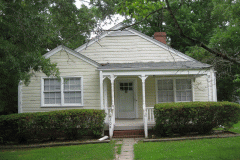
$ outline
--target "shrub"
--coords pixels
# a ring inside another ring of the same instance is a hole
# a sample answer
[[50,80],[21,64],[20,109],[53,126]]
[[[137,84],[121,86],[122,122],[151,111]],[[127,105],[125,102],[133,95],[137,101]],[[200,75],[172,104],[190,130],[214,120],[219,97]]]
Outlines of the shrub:
[[100,136],[103,130],[104,124],[105,113],[103,110],[81,109],[75,109],[73,110],[67,110],[47,112],[27,113],[16,114],[0,116],[0,137],[2,137],[3,142],[15,141],[17,140],[21,143],[27,142],[27,141],[35,139],[41,140],[46,138],[49,139],[54,140],[57,138],[75,139],[80,137],[86,135]]
[[225,129],[229,129],[236,123],[240,120],[240,105],[235,103],[227,102],[183,102],[181,103],[166,103],[156,104],[154,108],[154,112],[156,120],[156,124],[155,128],[156,134],[163,136],[170,136],[175,133],[184,134],[195,131],[201,134],[209,133],[212,129],[221,125],[225,127]]

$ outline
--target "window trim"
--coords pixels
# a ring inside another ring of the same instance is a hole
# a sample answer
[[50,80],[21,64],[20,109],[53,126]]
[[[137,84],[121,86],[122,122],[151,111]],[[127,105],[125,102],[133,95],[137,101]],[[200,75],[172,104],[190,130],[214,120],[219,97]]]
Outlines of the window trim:
[[195,101],[194,96],[194,77],[164,77],[162,78],[155,78],[155,89],[156,93],[155,91],[156,95],[156,104],[161,103],[172,103],[170,102],[158,102],[158,80],[162,80],[171,79],[173,80],[173,92],[174,96],[173,94],[174,98],[173,96],[174,100],[174,104],[175,103],[177,102],[176,91],[177,91],[176,88],[176,79],[190,79],[191,81],[191,85],[192,97],[192,101],[179,101],[182,102],[191,102]]
[[[53,79],[57,77],[53,77],[51,76],[49,77],[41,77],[41,107],[83,107],[84,103],[83,105],[83,77],[81,76],[62,76],[60,77],[61,81],[61,85],[59,86],[61,86],[60,90],[61,94],[61,104],[44,104],[44,79]],[[80,78],[81,80],[81,103],[64,103],[64,78]]]

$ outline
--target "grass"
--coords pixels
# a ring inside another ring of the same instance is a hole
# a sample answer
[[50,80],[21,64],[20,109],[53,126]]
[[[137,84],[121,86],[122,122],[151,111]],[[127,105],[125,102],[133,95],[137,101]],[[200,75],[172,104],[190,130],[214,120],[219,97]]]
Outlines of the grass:
[[121,152],[122,144],[116,144],[117,148],[117,154],[121,154]]
[[240,121],[236,124],[234,124],[232,129],[229,130],[236,133],[240,133]]
[[56,147],[52,147],[33,149],[29,149],[19,150],[21,149],[15,150],[0,150],[0,154],[1,160],[17,160],[15,159],[22,160],[57,160],[64,160],[69,159],[73,160],[77,159],[84,160],[84,159],[89,160],[107,160],[114,159],[114,143],[102,143],[100,144],[91,144],[72,146]]
[[[222,159],[227,160],[240,159],[240,153],[239,155],[240,147],[240,137],[234,137],[230,138],[208,139],[197,140],[193,140],[166,142],[157,142],[139,143],[134,145],[134,149],[135,159],[139,160],[142,159],[167,159],[171,160],[180,159],[204,159],[209,160],[207,159],[215,160]],[[239,123],[234,125],[234,128],[229,131],[240,133],[240,121]]]

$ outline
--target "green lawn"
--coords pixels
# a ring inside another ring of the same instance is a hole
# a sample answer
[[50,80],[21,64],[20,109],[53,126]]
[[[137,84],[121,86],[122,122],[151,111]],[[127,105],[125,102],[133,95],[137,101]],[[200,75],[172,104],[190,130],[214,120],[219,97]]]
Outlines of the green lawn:
[[233,128],[229,130],[236,133],[240,133],[240,122],[236,123],[238,124],[233,125]]
[[[180,159],[185,160],[192,159],[209,160],[207,159],[216,160],[220,159],[229,160],[235,160],[240,159],[240,137],[234,137],[230,138],[209,139],[197,140],[188,140],[184,141],[166,142],[157,142],[139,143],[134,145],[134,149],[135,159],[139,160],[142,159],[167,159],[171,160]],[[234,132],[240,133],[240,121],[238,124],[234,125],[234,129],[230,129]]]
[[3,160],[73,160],[78,159],[83,160],[81,159],[92,160],[109,160],[114,158],[114,143],[103,143],[101,144],[96,144],[78,145],[74,146],[54,147],[42,148],[34,149],[14,150],[10,150],[6,151],[0,150],[0,159]]

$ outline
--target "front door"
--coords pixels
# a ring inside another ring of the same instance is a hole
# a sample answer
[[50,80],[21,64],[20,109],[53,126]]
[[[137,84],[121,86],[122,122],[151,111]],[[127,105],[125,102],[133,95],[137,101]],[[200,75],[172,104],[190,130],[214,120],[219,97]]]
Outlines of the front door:
[[117,96],[118,102],[118,118],[136,118],[135,104],[134,101],[135,101],[134,94],[134,89],[135,91],[134,85],[134,81],[132,80],[133,81],[129,80],[131,81],[119,81],[118,86],[118,98]]

